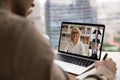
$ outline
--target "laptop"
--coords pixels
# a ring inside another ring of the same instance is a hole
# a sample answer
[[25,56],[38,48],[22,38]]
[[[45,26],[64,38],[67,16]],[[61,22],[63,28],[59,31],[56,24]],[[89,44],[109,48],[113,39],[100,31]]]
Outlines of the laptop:
[[81,74],[93,66],[96,60],[100,60],[101,57],[101,53],[103,41],[105,26],[102,24],[95,24],[83,23],[67,22],[62,22],[61,26],[60,35],[59,41],[58,52],[56,55],[56,57],[54,61],[57,64],[67,72],[77,75],[79,75]]

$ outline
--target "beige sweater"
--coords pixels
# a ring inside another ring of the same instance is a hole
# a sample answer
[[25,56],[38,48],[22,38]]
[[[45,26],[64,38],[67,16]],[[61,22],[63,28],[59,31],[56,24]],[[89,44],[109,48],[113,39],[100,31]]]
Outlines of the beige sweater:
[[[42,35],[35,27],[34,24],[24,18],[11,13],[7,10],[0,8],[0,80],[69,80],[65,73],[57,66],[53,63],[54,55],[52,50],[48,42]],[[107,72],[103,75],[105,75],[105,77],[110,78],[111,76],[111,80],[114,78],[111,72],[110,73],[107,69],[101,70],[103,69],[99,69],[96,71],[96,75],[100,75],[98,74],[102,72]],[[87,80],[95,80],[92,78],[87,78],[89,79],[84,79]]]

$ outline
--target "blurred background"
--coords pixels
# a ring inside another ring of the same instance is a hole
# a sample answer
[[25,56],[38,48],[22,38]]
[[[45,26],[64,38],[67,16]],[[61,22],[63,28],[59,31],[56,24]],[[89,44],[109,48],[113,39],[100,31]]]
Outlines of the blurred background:
[[93,23],[105,24],[105,34],[103,44],[104,44],[102,50],[105,51],[112,51],[116,52],[120,51],[120,27],[120,9],[119,11],[120,5],[120,0],[35,0],[35,6],[34,10],[32,14],[28,16],[28,20],[29,19],[33,21],[34,21],[39,31],[43,33],[43,34],[47,34],[49,36],[49,40],[52,47],[52,48],[57,50],[58,48],[59,38],[61,23],[62,21],[73,22]]

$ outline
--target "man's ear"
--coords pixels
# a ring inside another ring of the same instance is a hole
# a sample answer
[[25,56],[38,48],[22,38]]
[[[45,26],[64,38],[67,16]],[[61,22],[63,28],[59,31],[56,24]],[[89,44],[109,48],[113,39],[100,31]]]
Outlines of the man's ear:
[[33,8],[31,8],[27,11],[26,16],[27,16],[33,12]]

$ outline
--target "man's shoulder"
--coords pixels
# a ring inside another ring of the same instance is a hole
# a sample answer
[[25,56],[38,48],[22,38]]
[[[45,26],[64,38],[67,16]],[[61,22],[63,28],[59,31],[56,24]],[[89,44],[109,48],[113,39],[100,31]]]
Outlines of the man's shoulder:
[[28,25],[32,23],[32,22],[25,18],[14,14],[10,15],[9,19],[13,22],[11,23],[15,23],[14,24],[19,26],[20,25]]
[[2,11],[4,12],[0,12],[0,18],[1,16],[0,23],[7,23],[3,25],[10,26],[17,26],[17,27],[25,25],[31,24],[32,22],[21,16],[16,15],[16,14],[9,13]]
[[29,31],[29,32],[32,31],[35,27],[33,26],[35,26],[32,21],[30,21],[25,18],[11,13],[1,12],[0,13],[0,23],[1,27],[0,25],[0,30],[4,33],[12,31],[11,33],[16,34],[21,34],[22,32]]

